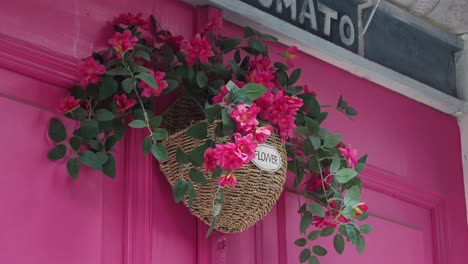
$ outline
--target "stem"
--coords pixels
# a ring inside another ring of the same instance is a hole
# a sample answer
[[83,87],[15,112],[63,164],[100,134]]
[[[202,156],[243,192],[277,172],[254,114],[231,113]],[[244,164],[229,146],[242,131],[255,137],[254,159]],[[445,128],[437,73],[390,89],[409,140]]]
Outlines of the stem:
[[317,159],[317,163],[319,167],[320,172],[321,182],[323,190],[323,192],[327,202],[327,208],[329,208],[328,198],[328,194],[327,196],[324,182],[324,178],[322,174],[322,169],[319,161]]

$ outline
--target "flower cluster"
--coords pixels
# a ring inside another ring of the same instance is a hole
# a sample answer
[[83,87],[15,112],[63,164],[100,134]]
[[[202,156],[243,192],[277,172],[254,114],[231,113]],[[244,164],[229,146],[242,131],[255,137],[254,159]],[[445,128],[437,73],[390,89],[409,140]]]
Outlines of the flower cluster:
[[[124,124],[134,128],[142,128],[149,133],[143,143],[144,154],[150,153],[162,163],[172,159],[165,147],[169,133],[163,126],[163,117],[155,114],[155,99],[174,91],[192,98],[194,111],[199,107],[205,118],[192,123],[185,134],[202,143],[187,153],[178,147],[176,159],[181,168],[181,179],[174,184],[174,196],[177,202],[187,199],[191,206],[199,185],[212,184],[218,187],[213,202],[213,224],[218,219],[223,200],[220,196],[224,188],[243,188],[237,184],[239,170],[252,165],[259,144],[265,144],[270,136],[280,137],[288,156],[283,165],[295,176],[294,186],[299,194],[300,233],[306,237],[297,239],[295,244],[303,248],[299,258],[300,262],[314,263],[324,250],[311,250],[305,246],[317,234],[335,234],[334,245],[337,252],[341,254],[345,240],[350,241],[361,253],[365,244],[363,235],[371,231],[370,226],[356,223],[366,219],[368,206],[361,201],[361,181],[357,175],[365,168],[366,156],[358,157],[357,150],[343,143],[343,137],[322,127],[322,123],[327,117],[326,107],[319,104],[316,93],[307,85],[301,85],[301,70],[293,67],[300,58],[298,48],[293,45],[281,53],[281,61],[272,61],[266,42],[277,40],[247,26],[242,39],[222,36],[222,16],[216,16],[203,30],[187,40],[138,14],[124,13],[115,19],[114,32],[108,43],[108,48],[93,54],[78,63],[79,85],[71,89],[71,94],[59,103],[58,110],[67,117],[76,121],[79,126],[68,139],[63,124],[57,119],[52,119],[49,128],[49,137],[58,144],[47,154],[50,160],[64,159],[68,152],[67,169],[71,177],[77,178],[81,164],[103,172],[106,176],[115,177],[114,145],[125,135]],[[335,109],[352,119],[358,112],[340,97]],[[154,43],[143,38],[142,29],[146,35],[153,34]]]

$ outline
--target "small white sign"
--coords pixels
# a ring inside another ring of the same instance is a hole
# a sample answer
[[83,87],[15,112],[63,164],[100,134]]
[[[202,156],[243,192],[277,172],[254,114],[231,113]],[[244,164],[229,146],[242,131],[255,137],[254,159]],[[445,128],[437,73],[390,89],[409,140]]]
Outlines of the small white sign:
[[280,154],[273,146],[266,144],[259,144],[256,149],[255,157],[252,161],[256,166],[262,170],[273,172],[276,171],[281,168],[282,163],[282,159]]

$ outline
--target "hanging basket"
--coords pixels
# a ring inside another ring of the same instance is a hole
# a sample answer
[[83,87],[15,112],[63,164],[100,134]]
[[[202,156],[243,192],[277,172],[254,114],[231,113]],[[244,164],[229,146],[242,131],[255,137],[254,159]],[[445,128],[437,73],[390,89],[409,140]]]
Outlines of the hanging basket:
[[[287,167],[287,160],[286,151],[284,146],[276,134],[272,133],[265,143],[272,146],[281,154],[282,163],[280,169],[274,172],[262,170],[252,163],[247,164],[242,168],[234,171],[237,181],[236,188],[224,187],[224,199],[220,215],[215,227],[216,230],[226,233],[232,233],[241,232],[250,227],[263,218],[273,207],[281,194],[286,177]],[[185,180],[189,180],[188,173],[180,174],[180,165],[176,160],[176,151],[179,146],[186,153],[190,152],[193,148],[203,143],[203,141],[193,139],[186,134],[187,127],[191,124],[190,116],[196,115],[195,105],[185,99],[181,99],[176,101],[168,111],[164,114],[165,118],[175,115],[181,118],[185,116],[186,120],[176,122],[179,124],[185,124],[186,128],[172,134],[164,143],[168,152],[169,157],[169,161],[161,164],[161,168],[172,187],[182,176]],[[195,189],[197,194],[190,210],[192,214],[196,216],[208,225],[211,223],[213,212],[213,200],[218,186],[217,179],[212,179],[207,176],[208,184],[204,185],[195,184]],[[186,197],[183,202],[187,206],[188,202]],[[177,127],[171,126],[172,131],[177,130]],[[215,126],[210,126],[209,130],[213,131]],[[200,170],[203,171],[203,167],[195,167]],[[192,112],[186,109],[192,109]]]

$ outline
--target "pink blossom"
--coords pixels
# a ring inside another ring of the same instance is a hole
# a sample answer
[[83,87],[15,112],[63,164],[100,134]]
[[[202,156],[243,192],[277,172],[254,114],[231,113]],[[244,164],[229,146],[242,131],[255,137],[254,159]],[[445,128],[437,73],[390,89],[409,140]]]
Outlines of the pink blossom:
[[115,94],[113,98],[114,102],[118,108],[117,111],[119,113],[125,112],[127,110],[131,108],[136,104],[136,100],[133,98],[131,98],[127,99],[127,96],[124,94],[121,95]]
[[264,143],[269,136],[270,136],[273,129],[274,128],[270,125],[268,125],[266,126],[260,127],[256,129],[255,133],[255,137],[256,141],[260,143]]
[[244,133],[250,133],[254,131],[255,131],[255,128],[259,123],[258,119],[257,121],[257,116],[261,109],[254,104],[252,104],[250,108],[247,108],[243,103],[239,103],[231,112],[230,114],[236,123],[237,127],[237,132]]
[[[324,185],[326,191],[327,190],[328,190],[330,184],[331,184],[333,180],[332,176],[328,176],[330,175],[330,171],[328,167],[323,168],[321,178],[320,174],[312,173],[310,179],[305,182],[307,191],[312,192],[319,190],[323,190]],[[322,178],[325,180],[322,187]]]
[[249,62],[249,67],[251,70],[255,70],[256,69],[261,71],[265,70],[270,71],[273,65],[271,61],[268,57],[260,58],[252,58],[252,56]]
[[59,106],[59,110],[64,113],[68,113],[80,107],[80,99],[76,99],[76,98],[72,96],[68,96],[61,102]]
[[151,97],[152,95],[157,96],[159,96],[163,91],[165,89],[168,87],[168,83],[164,80],[165,74],[165,72],[161,72],[159,71],[155,72],[151,71],[150,73],[154,78],[157,84],[157,89],[154,88],[147,84],[146,82],[142,81],[139,82],[138,87],[143,89],[142,93],[141,94],[142,97]]
[[237,145],[235,143],[229,142],[223,145],[223,155],[222,155],[220,167],[225,171],[233,171],[240,168],[244,165],[243,155],[242,154],[239,150]]
[[156,42],[161,43],[163,43],[169,46],[172,50],[174,54],[177,54],[180,50],[181,45],[184,38],[180,35],[173,36],[169,31],[165,30],[163,30],[158,33],[156,37]]
[[269,92],[273,91],[276,86],[276,80],[275,76],[272,71],[268,70],[254,69],[250,74],[246,76],[247,81],[255,83],[260,84],[267,88]]
[[119,32],[115,32],[113,38],[109,39],[108,43],[112,46],[117,53],[118,58],[122,58],[122,55],[126,53],[127,51],[132,50],[135,45],[138,41],[138,38],[133,36],[130,30],[124,30],[123,34]]
[[292,46],[288,48],[286,52],[281,55],[285,58],[286,58],[286,62],[289,67],[294,67],[294,65],[293,61],[297,59],[298,52],[298,48],[296,46]]
[[81,61],[78,65],[80,80],[80,85],[85,88],[87,87],[88,83],[90,83],[94,84],[98,83],[101,79],[99,75],[105,74],[106,70],[104,65],[100,64],[100,62],[96,60],[91,56],[90,56],[85,59],[86,60]]
[[221,161],[223,154],[223,148],[221,144],[217,144],[215,148],[209,148],[205,151],[204,156],[204,161],[205,173],[214,171],[216,167],[221,165]]
[[302,99],[294,96],[290,96],[284,95],[283,91],[279,91],[274,94],[270,93],[267,93],[263,96],[255,101],[261,109],[260,116],[261,118],[270,122],[274,125],[276,125],[279,131],[280,137],[283,142],[288,138],[294,137],[294,131],[296,127],[295,122],[295,116],[298,110],[302,107],[303,103]]
[[230,172],[222,176],[218,179],[218,185],[222,187],[227,186],[231,187],[235,187],[237,183],[236,179],[233,173]]
[[188,65],[191,66],[195,64],[197,58],[204,64],[208,63],[208,58],[213,56],[216,54],[212,51],[212,47],[209,40],[199,34],[198,34],[189,42],[183,42],[181,47],[183,51],[187,54],[186,60]]
[[248,135],[243,137],[238,133],[237,132],[234,136],[235,140],[235,143],[239,153],[240,157],[243,161],[246,164],[250,162],[255,156],[255,151],[257,147],[257,143],[254,142],[254,139],[252,134],[248,134]]
[[322,229],[323,228],[326,226],[330,227],[335,228],[337,227],[337,223],[336,223],[334,218],[330,212],[331,211],[328,211],[325,213],[325,217],[315,216],[313,216],[313,220],[312,224],[318,228]]
[[142,13],[137,13],[139,14],[135,15],[131,13],[123,13],[115,20],[115,24],[119,24],[128,25],[132,24],[143,29],[148,30],[149,28],[149,23],[148,19],[143,18],[143,17]]
[[351,145],[346,146],[348,147],[340,147],[339,149],[340,153],[346,160],[347,164],[349,168],[353,168],[358,164],[357,157],[357,150],[351,148]]
[[203,32],[206,33],[208,33],[214,31],[218,36],[221,32],[222,30],[223,18],[221,13],[220,15],[216,15],[216,16],[212,18],[212,20],[208,22]]
[[303,88],[303,93],[306,94],[310,94],[314,96],[318,96],[317,95],[308,85],[304,85]]
[[356,216],[360,216],[361,215],[368,210],[368,206],[364,203],[362,203],[364,202],[360,203],[354,208],[355,214]]

